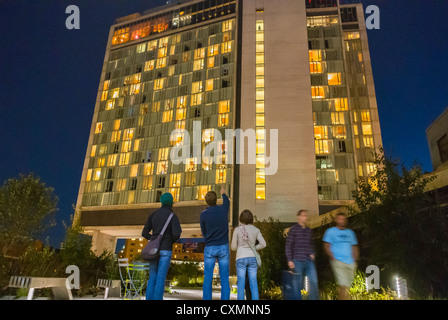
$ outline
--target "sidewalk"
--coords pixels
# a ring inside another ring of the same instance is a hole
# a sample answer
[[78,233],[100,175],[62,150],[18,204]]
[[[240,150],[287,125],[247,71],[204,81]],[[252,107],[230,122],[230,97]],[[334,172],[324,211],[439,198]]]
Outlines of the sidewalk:
[[[202,288],[184,288],[182,289],[173,289],[171,293],[164,292],[164,300],[202,300]],[[80,297],[74,297],[74,300],[104,300],[104,295],[102,294],[96,296],[88,295]],[[2,296],[0,300],[26,300],[26,297],[22,297],[17,299],[13,296]],[[214,289],[212,296],[214,300],[220,300],[220,291]],[[231,293],[230,300],[237,300],[237,295]],[[39,297],[32,300],[49,300],[49,298],[43,297]],[[108,300],[121,300],[124,298],[109,297]],[[141,298],[144,300],[144,297]]]

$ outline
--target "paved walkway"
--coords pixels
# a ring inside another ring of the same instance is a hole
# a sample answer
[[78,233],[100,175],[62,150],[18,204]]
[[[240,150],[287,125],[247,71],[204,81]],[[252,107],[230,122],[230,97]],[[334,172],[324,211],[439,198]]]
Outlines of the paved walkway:
[[[173,289],[172,293],[165,292],[164,296],[164,300],[202,300],[202,288],[194,288],[190,289],[184,288],[186,289]],[[87,295],[82,297],[74,297],[74,300],[104,300],[104,295],[98,295],[94,297],[91,295]],[[4,296],[0,298],[2,300],[26,300],[26,297],[22,297],[17,299],[13,296]],[[213,300],[220,300],[220,291],[214,290],[213,293]],[[231,293],[230,300],[237,300],[237,295]],[[32,300],[48,300],[48,298],[44,297],[39,297]],[[122,298],[109,297],[108,300],[121,300]],[[141,299],[144,300],[144,297]]]

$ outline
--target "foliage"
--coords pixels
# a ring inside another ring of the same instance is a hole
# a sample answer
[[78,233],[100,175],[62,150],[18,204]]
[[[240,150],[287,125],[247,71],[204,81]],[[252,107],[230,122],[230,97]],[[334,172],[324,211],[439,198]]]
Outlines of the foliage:
[[6,255],[9,248],[17,245],[21,245],[34,238],[48,228],[55,225],[54,214],[57,210],[58,197],[53,193],[53,188],[47,186],[37,177],[32,174],[26,175],[21,174],[19,178],[8,179],[0,189],[0,234],[2,234],[2,249],[3,255]]
[[423,296],[434,295],[448,295],[448,289],[444,284],[448,283],[447,271],[448,267],[448,257],[447,216],[438,208],[436,200],[425,192],[425,187],[433,178],[424,176],[420,166],[414,165],[411,169],[407,169],[401,162],[384,156],[384,152],[381,148],[379,153],[374,153],[374,162],[377,171],[369,179],[361,177],[356,181],[357,188],[353,195],[356,205],[349,208],[350,212],[353,216],[350,220],[359,236],[359,240],[364,264],[375,264],[381,269],[381,279],[390,279],[393,275],[398,274],[408,280],[408,287],[414,289],[415,293]]
[[270,217],[266,220],[260,221],[255,221],[254,225],[258,228],[266,241],[266,247],[259,251],[262,262],[261,266],[258,270],[258,282],[260,297],[265,298],[270,298],[274,299],[279,296],[278,292],[281,284],[282,278],[282,270],[285,270],[287,266],[285,252],[285,235],[284,230],[285,226],[277,219]]
[[[398,299],[396,293],[390,289],[381,287],[379,290],[366,290],[365,274],[358,270],[351,287],[349,290],[350,299],[355,300],[394,300]],[[323,300],[338,300],[338,287],[334,281],[329,282],[325,282],[321,288],[320,295]]]
[[185,287],[202,286],[203,280],[203,271],[199,267],[199,263],[195,262],[186,262],[182,263],[171,263],[167,278],[173,280],[177,282],[177,286],[181,287]]

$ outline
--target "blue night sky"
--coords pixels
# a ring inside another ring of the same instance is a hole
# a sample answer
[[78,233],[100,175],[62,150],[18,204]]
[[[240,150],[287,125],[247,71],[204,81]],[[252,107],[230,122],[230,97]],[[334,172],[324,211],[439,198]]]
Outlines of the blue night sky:
[[[69,222],[69,216],[73,213],[72,206],[76,201],[106,46],[109,29],[116,18],[165,4],[162,0],[107,0],[102,1],[20,0],[11,1],[0,0],[0,27],[2,31],[0,57],[0,94],[1,126],[0,182],[23,173],[33,172],[54,189],[59,198],[58,225],[48,232],[51,245],[59,247],[65,232],[61,221]],[[446,35],[446,17],[448,13],[448,1],[434,0],[363,0],[364,5],[377,5],[381,11],[381,29],[368,31],[370,49],[384,146],[389,155],[402,159],[408,167],[416,161],[420,163],[425,171],[432,171],[425,131],[430,124],[448,105],[448,39]],[[80,30],[69,30],[65,28],[66,7],[73,4],[79,6],[81,17]]]

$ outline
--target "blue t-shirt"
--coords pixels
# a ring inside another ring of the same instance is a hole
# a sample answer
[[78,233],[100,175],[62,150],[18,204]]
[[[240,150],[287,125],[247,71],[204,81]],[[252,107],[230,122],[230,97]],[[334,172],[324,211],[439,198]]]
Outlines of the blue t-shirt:
[[330,249],[335,259],[341,261],[345,263],[350,264],[354,263],[352,247],[353,245],[357,245],[357,239],[355,234],[352,230],[348,229],[340,229],[336,227],[333,227],[326,230],[325,235],[324,233],[323,241],[330,244]]

